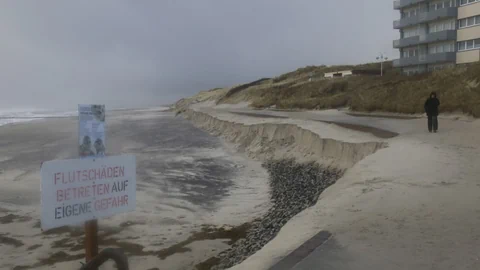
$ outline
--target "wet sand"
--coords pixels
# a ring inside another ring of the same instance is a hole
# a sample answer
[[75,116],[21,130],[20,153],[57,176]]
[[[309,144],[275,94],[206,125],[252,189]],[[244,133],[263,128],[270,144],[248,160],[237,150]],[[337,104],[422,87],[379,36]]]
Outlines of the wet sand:
[[[153,110],[111,111],[107,117],[107,154],[112,155],[127,153],[137,156],[137,211],[100,220],[100,247],[120,247],[125,250],[132,265],[142,265],[131,269],[190,269],[228,247],[239,239],[248,224],[243,224],[263,214],[268,207],[267,173],[260,165],[238,154],[218,139],[194,127],[186,120],[173,117],[173,113],[165,113]],[[47,119],[0,127],[0,178],[2,185],[0,192],[0,269],[49,269],[55,267],[61,269],[77,269],[83,259],[83,231],[81,227],[64,227],[45,232],[41,231],[39,222],[40,204],[40,163],[47,160],[75,158],[77,154],[77,120],[73,117],[61,119]],[[232,225],[224,230],[225,225]]]

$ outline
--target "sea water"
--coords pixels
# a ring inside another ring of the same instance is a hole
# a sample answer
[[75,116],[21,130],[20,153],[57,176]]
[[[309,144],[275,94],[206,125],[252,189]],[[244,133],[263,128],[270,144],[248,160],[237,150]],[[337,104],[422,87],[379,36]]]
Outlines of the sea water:
[[28,122],[41,119],[48,118],[62,118],[75,116],[78,113],[74,111],[56,111],[26,108],[20,108],[16,109],[0,109],[0,126],[16,123],[24,122]]

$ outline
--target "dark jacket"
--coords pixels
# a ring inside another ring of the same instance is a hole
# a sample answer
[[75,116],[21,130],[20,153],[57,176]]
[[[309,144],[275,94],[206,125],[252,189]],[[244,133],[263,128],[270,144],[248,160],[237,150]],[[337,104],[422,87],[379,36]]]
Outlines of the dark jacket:
[[[439,112],[438,113],[438,108],[440,104],[440,103],[435,93],[432,93],[428,99],[426,101],[424,107],[426,113],[430,116],[438,116]],[[433,98],[432,96],[433,94]]]

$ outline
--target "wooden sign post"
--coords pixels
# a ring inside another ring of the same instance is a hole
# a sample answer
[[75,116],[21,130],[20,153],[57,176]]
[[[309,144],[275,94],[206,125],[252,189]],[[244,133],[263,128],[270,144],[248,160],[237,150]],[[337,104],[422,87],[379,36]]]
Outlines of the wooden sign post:
[[[79,117],[78,121],[79,125],[79,153],[80,157],[100,157],[105,155],[105,105],[79,105]],[[96,219],[85,222],[85,257],[87,263],[98,255],[98,222]],[[94,137],[95,141],[92,146],[92,138]]]
[[85,256],[87,264],[90,260],[91,260],[96,256],[98,255],[98,224],[97,220],[93,220],[85,222]]

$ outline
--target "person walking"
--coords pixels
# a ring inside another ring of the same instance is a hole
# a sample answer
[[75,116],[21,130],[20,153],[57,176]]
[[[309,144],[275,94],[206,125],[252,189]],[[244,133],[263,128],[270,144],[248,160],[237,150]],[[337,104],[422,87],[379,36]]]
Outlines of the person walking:
[[433,132],[432,131],[436,133],[438,129],[438,116],[439,112],[438,108],[440,104],[440,102],[438,98],[437,97],[435,92],[431,92],[430,97],[425,101],[424,108],[426,113],[428,117],[428,128],[429,132]]

